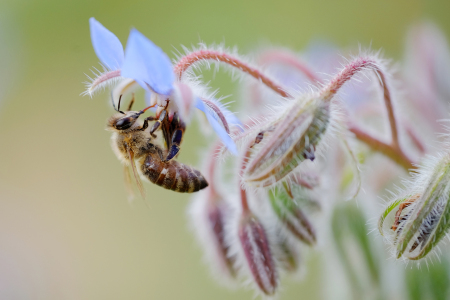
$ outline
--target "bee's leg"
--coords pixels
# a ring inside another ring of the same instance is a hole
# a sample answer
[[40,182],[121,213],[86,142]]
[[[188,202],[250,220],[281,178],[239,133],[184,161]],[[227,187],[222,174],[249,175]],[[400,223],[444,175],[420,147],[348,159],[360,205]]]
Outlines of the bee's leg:
[[133,105],[135,100],[135,95],[136,94],[132,93],[132,98],[129,104],[127,111],[131,111]]
[[155,117],[154,116],[151,116],[147,117],[145,120],[144,118],[144,123],[141,130],[143,131],[144,130],[148,127],[148,122],[151,121],[155,121]]
[[153,126],[150,132],[151,135],[155,137],[153,134],[160,126],[165,117],[166,117],[167,113],[167,109],[169,104],[169,100],[166,100],[166,106],[164,108],[161,112],[159,119],[157,121]]
[[174,133],[172,137],[172,144],[170,148],[166,158],[162,161],[166,162],[170,161],[172,159],[177,155],[180,150],[180,145],[182,138],[183,133],[181,129],[177,129]]
[[186,127],[186,125],[182,119],[180,118],[179,117],[177,113],[174,113],[174,114],[173,118],[172,123],[174,127],[175,128],[181,130],[183,132],[185,131]]
[[171,146],[170,147],[167,156],[164,161],[166,162],[171,160],[172,159],[179,153],[182,140],[183,134],[186,128],[186,124],[179,118],[177,113],[175,113],[172,121],[172,125],[175,129],[176,128],[172,136]]
[[[150,121],[154,121],[156,117],[150,116],[145,119],[144,120],[143,126],[141,128],[137,128],[136,131],[144,131],[147,127],[148,129],[148,122]],[[157,136],[151,135],[154,137],[155,137]]]
[[150,134],[154,137],[155,137],[154,133],[160,126],[162,122],[166,116],[167,115],[167,111],[165,110],[163,110],[160,115],[159,119],[155,122],[151,130],[150,129]]

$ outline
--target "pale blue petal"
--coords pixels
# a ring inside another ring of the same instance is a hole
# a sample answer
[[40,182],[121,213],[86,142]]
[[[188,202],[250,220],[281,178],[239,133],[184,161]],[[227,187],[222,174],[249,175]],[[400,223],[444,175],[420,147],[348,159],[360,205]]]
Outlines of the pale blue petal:
[[230,113],[227,117],[228,124],[234,125],[240,127],[244,126],[243,125],[243,123],[232,113]]
[[91,39],[95,53],[103,64],[108,68],[112,70],[120,69],[123,63],[124,57],[124,53],[122,45],[118,38],[111,32],[103,26],[103,25],[93,18],[89,18],[90,25]]
[[242,129],[243,125],[243,124],[236,115],[224,107],[221,108],[223,113],[224,114],[227,121],[230,126],[233,125],[238,127]]
[[172,65],[168,56],[157,46],[138,31],[136,29],[132,29],[127,43],[124,63],[122,69],[121,73],[123,77],[135,79],[143,88],[148,90],[149,88],[159,94],[168,95],[172,92],[175,77]]
[[[233,125],[235,126],[242,127],[243,125],[241,121],[219,101],[215,99],[209,99],[209,101],[213,102],[221,111],[223,115],[226,119],[229,126]],[[220,119],[213,111],[213,114],[216,120],[219,121],[220,121]]]
[[197,100],[196,107],[205,113],[206,116],[209,122],[213,128],[230,152],[237,156],[238,153],[237,148],[234,142],[223,127],[218,122],[208,108],[206,108],[204,104],[201,100]]

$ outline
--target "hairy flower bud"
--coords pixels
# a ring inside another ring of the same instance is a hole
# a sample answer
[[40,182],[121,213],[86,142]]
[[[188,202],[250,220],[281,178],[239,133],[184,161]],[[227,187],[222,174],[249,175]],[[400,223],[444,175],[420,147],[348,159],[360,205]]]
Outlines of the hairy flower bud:
[[[415,191],[407,196],[401,197],[389,205],[382,215],[379,223],[379,227],[383,235],[389,238],[395,249],[395,254],[397,258],[404,257],[411,260],[417,260],[426,256],[438,243],[445,236],[450,224],[450,160],[447,156],[436,162],[433,168],[428,172],[422,168],[418,173],[422,175],[416,178],[416,182],[412,181],[411,186],[418,189],[422,188],[421,192]],[[425,181],[423,188],[420,181]]]
[[[218,196],[219,195],[201,194],[193,200],[190,211],[192,220],[194,224],[194,229],[204,249],[206,258],[214,269],[213,273],[222,276],[221,279],[226,278],[230,281],[236,277],[236,271],[234,267],[234,257],[230,256],[229,251],[229,245],[226,239],[226,221],[230,213],[230,209],[227,202]],[[204,196],[205,195],[214,197],[214,200]]]
[[316,242],[316,236],[315,231],[312,225],[306,216],[295,201],[289,197],[287,193],[278,189],[273,193],[270,194],[270,200],[273,210],[277,216],[283,226],[287,229],[297,238],[301,241],[309,245],[314,245]]
[[250,271],[254,281],[259,289],[266,295],[274,295],[278,285],[278,273],[266,234],[265,229],[256,217],[248,211],[242,215],[239,225],[238,234],[242,249],[245,256],[245,260]]
[[330,103],[322,100],[321,98],[314,98],[307,100],[303,99],[299,99],[288,106],[284,113],[273,123],[269,124],[268,128],[262,131],[266,135],[250,161],[245,171],[245,180],[258,186],[269,186],[283,179],[288,175],[302,162],[306,159],[314,160],[316,148],[327,128],[330,120]]

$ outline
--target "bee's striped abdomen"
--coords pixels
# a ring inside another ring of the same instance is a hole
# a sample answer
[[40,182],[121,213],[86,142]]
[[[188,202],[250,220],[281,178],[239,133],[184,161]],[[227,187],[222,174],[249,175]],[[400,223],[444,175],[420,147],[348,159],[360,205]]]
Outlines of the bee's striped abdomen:
[[146,157],[141,167],[144,175],[152,182],[164,188],[178,192],[185,193],[189,193],[196,192],[208,186],[207,182],[201,173],[191,167],[173,160],[166,162],[162,162],[160,158],[155,154],[148,154]]

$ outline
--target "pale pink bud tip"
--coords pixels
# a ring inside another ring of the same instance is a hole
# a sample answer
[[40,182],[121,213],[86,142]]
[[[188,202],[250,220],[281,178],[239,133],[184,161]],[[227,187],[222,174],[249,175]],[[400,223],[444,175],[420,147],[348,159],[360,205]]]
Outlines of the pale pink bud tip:
[[272,295],[275,293],[278,283],[278,274],[266,235],[265,231],[262,225],[255,216],[248,214],[244,214],[241,220],[239,228],[239,237],[245,256],[246,260],[255,282],[262,292],[267,295]]

